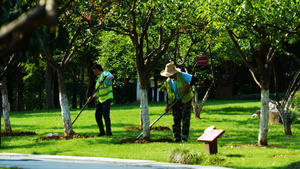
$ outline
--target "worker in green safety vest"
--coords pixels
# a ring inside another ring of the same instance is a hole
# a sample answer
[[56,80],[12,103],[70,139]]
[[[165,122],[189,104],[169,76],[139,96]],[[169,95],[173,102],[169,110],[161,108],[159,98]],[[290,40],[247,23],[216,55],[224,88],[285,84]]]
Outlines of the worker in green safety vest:
[[[195,84],[199,80],[195,77],[187,73],[181,72],[181,70],[174,65],[170,63],[168,63],[165,68],[161,73],[161,76],[168,77],[164,84],[168,94],[167,97],[165,112],[171,111],[173,115],[173,121],[174,123],[172,127],[173,131],[173,135],[176,143],[181,141],[186,142],[188,138],[189,134],[190,123],[191,113],[191,100],[194,96],[194,95],[190,87]],[[169,111],[169,106],[178,98],[182,95],[183,93],[184,95]],[[181,128],[181,122],[182,124],[182,131]]]
[[[89,102],[95,98],[97,105],[96,111],[95,114],[96,121],[100,132],[97,136],[104,136],[104,135],[108,136],[112,136],[111,128],[110,111],[110,106],[113,100],[113,98],[112,79],[114,79],[114,77],[110,72],[106,71],[104,71],[101,65],[97,64],[95,64],[92,68],[93,73],[98,77],[96,83],[95,87],[96,91],[98,89],[94,96],[88,98],[88,102]],[[104,127],[102,119],[103,116],[105,122],[106,132],[104,131]]]

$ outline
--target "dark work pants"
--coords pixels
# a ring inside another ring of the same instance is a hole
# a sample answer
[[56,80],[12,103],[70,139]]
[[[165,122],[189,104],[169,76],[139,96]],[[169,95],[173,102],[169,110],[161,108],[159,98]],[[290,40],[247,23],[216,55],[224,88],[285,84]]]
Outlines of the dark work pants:
[[[191,114],[191,101],[190,101],[185,104],[184,104],[180,101],[179,101],[173,106],[172,111],[173,109],[173,121],[174,123],[172,127],[173,127],[173,136],[176,138],[180,138],[181,140],[181,137],[187,139],[189,135],[190,122]],[[182,124],[182,131],[181,128],[181,122]]]
[[99,102],[97,105],[95,116],[99,129],[100,133],[105,134],[104,129],[102,118],[103,115],[103,117],[105,122],[106,130],[106,134],[111,134],[111,129],[110,112],[110,106],[112,101],[113,100],[109,99],[102,103]]

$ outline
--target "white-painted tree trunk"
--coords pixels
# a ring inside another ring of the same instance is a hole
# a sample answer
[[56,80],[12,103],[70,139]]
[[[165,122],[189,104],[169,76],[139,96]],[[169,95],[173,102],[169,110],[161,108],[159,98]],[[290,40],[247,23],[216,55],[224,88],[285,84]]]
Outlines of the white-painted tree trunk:
[[263,145],[268,145],[267,138],[268,132],[268,128],[269,110],[269,90],[266,90],[262,89],[261,92],[261,109],[260,120],[260,124],[258,140],[258,145],[262,146]]
[[140,108],[142,116],[143,128],[143,138],[146,139],[150,139],[150,127],[149,129],[150,121],[149,116],[148,99],[148,93],[146,89],[140,89]]
[[140,101],[140,89],[139,82],[139,78],[137,78],[137,82],[136,85],[137,83],[136,92],[136,100],[139,101]]
[[5,132],[8,133],[12,133],[12,130],[10,122],[9,113],[9,109],[8,96],[6,95],[2,95],[2,104],[3,116],[4,120]]
[[70,135],[70,133],[72,130],[72,124],[71,120],[69,107],[67,95],[63,93],[60,93],[59,95],[61,111],[61,114],[64,126],[64,134],[65,136]]
[[8,133],[12,133],[12,130],[10,122],[9,114],[10,106],[9,108],[8,94],[6,80],[6,78],[4,77],[1,84],[2,103],[2,109],[3,113],[4,123],[5,132]]

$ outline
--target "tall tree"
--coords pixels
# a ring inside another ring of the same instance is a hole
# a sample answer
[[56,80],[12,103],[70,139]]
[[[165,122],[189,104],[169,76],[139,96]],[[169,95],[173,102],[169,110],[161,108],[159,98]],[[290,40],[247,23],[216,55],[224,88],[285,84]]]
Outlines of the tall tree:
[[249,1],[234,1],[226,0],[224,1],[210,1],[206,3],[207,11],[201,10],[207,15],[214,26],[221,26],[218,28],[225,28],[243,61],[250,71],[261,90],[261,115],[258,139],[258,145],[268,145],[267,138],[268,132],[269,98],[270,82],[275,59],[281,54],[285,52],[283,44],[286,42],[292,43],[299,38],[299,30],[300,26],[299,19],[299,3],[295,1],[284,1],[262,0],[258,0],[253,3]]
[[[170,62],[175,63],[178,67],[182,68],[186,72],[192,74],[202,80],[198,84],[202,83],[202,84],[206,81],[211,79],[203,77],[208,75],[207,69],[203,70],[198,70],[197,64],[196,57],[201,55],[207,51],[208,47],[206,47],[209,42],[207,35],[209,28],[206,28],[206,22],[202,19],[195,16],[194,19],[193,24],[186,27],[181,28],[184,32],[184,33],[176,37],[172,42],[167,53],[168,59],[169,60],[165,62]],[[199,89],[200,85],[195,85],[195,87],[193,88],[195,96],[192,102],[192,107],[194,111],[195,117],[196,119],[200,119],[200,112],[204,104],[208,97],[208,91],[199,108],[197,104],[198,103]],[[211,91],[212,87],[208,90]]]
[[116,1],[100,2],[101,10],[97,13],[100,21],[99,26],[105,30],[112,31],[130,37],[135,53],[135,63],[138,74],[140,90],[140,104],[144,139],[150,139],[149,117],[148,98],[149,74],[154,68],[167,49],[173,37],[177,34],[181,32],[180,28],[188,19],[188,11],[189,1],[172,1],[172,3],[164,1],[159,1],[153,0],[149,1],[143,0],[139,1],[135,0],[131,1],[127,1],[114,0]]
[[[0,4],[1,5],[0,14],[1,19],[0,22],[1,27],[0,30],[0,63],[4,65],[8,62],[10,56],[26,47],[34,29],[42,25],[50,25],[51,28],[53,28],[57,21],[57,15],[54,0],[46,0],[38,2],[34,1],[1,1]],[[23,100],[22,77],[18,77],[18,110],[22,110],[24,106],[23,105]],[[12,91],[10,89],[8,97],[12,98]],[[10,104],[13,104],[12,99],[9,100],[11,100]],[[17,74],[21,76],[21,73]]]
[[10,59],[8,63],[8,64],[3,67],[2,66],[0,67],[1,69],[0,77],[1,81],[0,85],[2,101],[2,109],[4,121],[4,126],[6,134],[7,133],[12,133],[12,130],[9,117],[10,105],[8,98],[8,94],[6,77],[10,72],[11,74],[12,70],[16,68],[19,61],[20,60],[19,53],[15,53]]
[[[67,44],[61,47],[58,47],[58,50],[52,56],[52,52],[49,51],[49,44],[47,44],[47,34],[46,30],[42,29],[39,31],[35,31],[36,36],[41,47],[41,53],[40,58],[55,69],[57,73],[59,92],[59,101],[61,109],[61,114],[63,122],[65,135],[70,135],[74,133],[72,129],[72,123],[70,114],[69,105],[66,87],[65,82],[65,70],[66,66],[79,48],[85,46],[92,37],[95,36],[94,32],[97,32],[98,28],[93,28],[89,27],[86,21],[85,13],[80,12],[77,8],[83,7],[77,2],[70,1],[66,3],[67,4],[62,3],[61,12],[59,18],[58,28],[60,29],[67,30]],[[60,39],[58,39],[62,37],[57,36],[56,43],[60,44]]]
[[61,60],[59,61],[55,60],[53,56],[50,54],[48,49],[44,42],[39,34],[40,33],[36,33],[43,50],[41,56],[40,54],[40,58],[48,64],[50,64],[57,72],[58,81],[59,89],[59,99],[61,110],[61,114],[64,126],[64,133],[66,136],[74,133],[72,129],[72,124],[69,107],[68,98],[66,90],[64,72],[65,67],[69,61],[73,56],[76,50],[84,45],[90,37],[89,36],[85,37],[81,37],[84,39],[78,40],[82,42],[77,46],[75,46],[75,41],[82,32],[82,25],[79,25],[76,30],[75,34],[71,35],[71,40],[69,41],[67,49],[63,53],[60,58]]

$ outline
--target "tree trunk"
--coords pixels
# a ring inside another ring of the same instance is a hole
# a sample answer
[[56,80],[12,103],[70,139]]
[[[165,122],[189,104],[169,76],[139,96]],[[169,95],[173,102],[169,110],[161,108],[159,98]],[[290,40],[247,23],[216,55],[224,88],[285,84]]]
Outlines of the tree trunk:
[[57,70],[54,71],[57,73],[54,73],[54,81],[53,85],[54,83],[53,88],[53,100],[55,108],[59,108],[59,90],[58,79]]
[[[154,76],[154,90],[153,88],[154,92],[154,97],[153,101],[156,102],[158,102],[159,101],[157,92],[158,86],[158,77],[156,76]],[[159,74],[158,72],[157,74]]]
[[143,131],[143,139],[148,140],[150,139],[150,127],[149,129],[150,122],[149,115],[148,98],[148,76],[145,76],[146,73],[139,73],[139,77],[140,93],[140,108],[142,121]]
[[198,89],[199,88],[195,87],[194,98],[193,96],[192,103],[192,107],[194,112],[195,118],[196,119],[200,119],[200,112],[198,113],[197,114],[198,110]]
[[149,115],[148,100],[148,96],[147,96],[148,94],[147,89],[140,89],[140,106],[142,118],[143,130],[143,139],[148,140],[150,139],[150,127],[149,129],[150,122]]
[[77,80],[76,73],[77,73],[75,68],[73,68],[72,73],[72,77],[73,85],[72,89],[73,87],[72,94],[72,108],[75,109],[77,108],[77,93],[78,89]]
[[284,105],[281,105],[277,106],[277,108],[279,112],[279,114],[281,118],[284,128],[285,134],[287,136],[291,136],[292,134],[291,127],[291,123],[289,122],[288,115],[288,109],[284,110]]
[[[277,102],[276,106],[279,112],[279,114],[283,123],[285,134],[286,136],[290,136],[292,135],[291,126],[291,119],[289,119],[290,112],[289,111],[290,106],[292,99],[293,101],[294,96],[299,89],[300,87],[300,83],[299,78],[300,74],[300,70],[298,70],[298,72],[294,75],[293,79],[288,86],[286,94],[284,98],[280,103],[279,98],[277,98]],[[276,95],[278,95],[277,91],[276,90]]]
[[70,113],[69,107],[67,94],[66,93],[65,82],[63,70],[57,70],[58,81],[59,87],[59,98],[61,110],[61,114],[64,126],[64,135],[66,136],[70,135],[74,133],[72,129],[72,125]]
[[24,106],[23,91],[23,80],[22,67],[20,63],[17,67],[16,73],[17,85],[17,111],[22,111],[24,110]]
[[8,96],[9,110],[11,111],[15,111],[14,100],[13,95],[14,97],[14,81],[15,83],[14,79],[15,75],[14,74],[16,73],[13,73],[8,76],[6,76],[6,84],[8,92]]
[[217,100],[228,100],[232,99],[233,96],[232,91],[232,85],[233,87],[232,83],[228,83],[220,84],[218,83],[216,86],[216,93],[215,95],[217,96],[215,96]]
[[[89,62],[88,76],[89,78],[88,77],[89,81],[89,84],[86,95],[87,95],[87,98],[92,95],[92,94],[95,90],[95,76],[90,68],[92,68],[93,64],[92,62]],[[95,107],[95,102],[91,102],[87,105],[90,107]]]
[[83,91],[84,81],[84,68],[82,64],[81,69],[80,75],[81,73],[80,77],[81,77],[80,81],[81,85],[79,85],[83,87],[81,88],[77,87],[80,88],[78,90],[79,95],[80,93],[79,97],[80,95],[79,102],[79,106],[82,107],[83,105],[84,100],[85,96],[84,98],[84,91],[83,93],[84,89]]
[[55,109],[55,106],[53,100],[52,89],[53,73],[53,69],[48,63],[46,66],[46,75],[45,84],[46,100],[47,108],[50,109]]
[[261,88],[261,109],[260,120],[260,124],[258,140],[258,145],[260,146],[264,146],[268,145],[267,138],[268,132],[268,128],[269,110],[269,90]]
[[12,133],[12,129],[10,124],[9,113],[9,107],[8,94],[6,78],[5,76],[2,81],[1,89],[2,99],[2,108],[4,121],[5,131],[7,133]]
[[199,107],[197,109],[198,97],[198,92],[196,87],[195,90],[195,96],[192,103],[193,108],[195,116],[195,119],[201,119],[200,116],[200,114],[209,96],[209,95],[213,88],[215,83],[215,82],[214,80],[205,94]]

